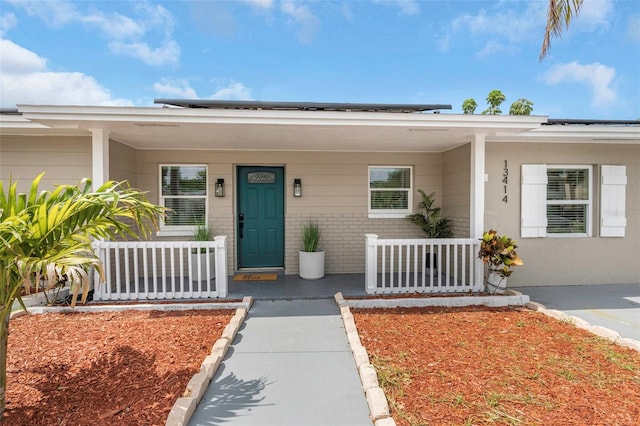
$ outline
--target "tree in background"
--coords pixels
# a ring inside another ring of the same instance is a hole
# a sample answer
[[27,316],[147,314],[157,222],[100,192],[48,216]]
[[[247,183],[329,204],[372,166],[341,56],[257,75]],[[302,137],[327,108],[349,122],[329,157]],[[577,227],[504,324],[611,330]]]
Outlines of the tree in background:
[[18,193],[16,183],[10,181],[6,192],[0,180],[0,393],[0,418],[5,409],[6,371],[9,319],[15,300],[26,310],[19,291],[24,288],[50,289],[62,282],[67,282],[73,295],[72,307],[80,293],[82,302],[86,301],[90,285],[90,273],[94,269],[104,278],[102,263],[92,249],[92,240],[119,237],[146,237],[157,225],[160,217],[164,212],[164,208],[150,203],[143,192],[130,188],[126,182],[107,182],[95,191],[91,192],[91,181],[87,178],[78,185],[58,185],[54,191],[39,191],[38,186],[42,178],[43,173],[33,180],[29,194]]
[[[500,105],[506,100],[506,96],[499,90],[492,90],[488,95],[486,99],[487,100],[488,108],[481,113],[490,115],[501,114]],[[511,105],[509,113],[511,115],[530,115],[533,110],[533,103],[527,99],[523,98],[520,98]],[[474,114],[477,107],[476,101],[472,98],[467,98],[462,105],[463,114]]]
[[521,98],[511,104],[509,114],[512,115],[530,115],[533,110],[533,102],[530,101],[524,98]]
[[464,114],[474,114],[475,111],[477,107],[477,103],[473,98],[469,98],[464,101],[462,105],[462,109]]
[[561,37],[564,29],[568,29],[573,16],[577,17],[583,4],[583,0],[549,0],[547,15],[547,22],[539,59],[541,61],[545,58],[550,48],[550,42],[552,37]]
[[487,103],[489,106],[486,110],[481,113],[486,114],[492,115],[501,114],[500,105],[506,100],[506,96],[499,90],[493,90],[489,92],[489,93],[486,99]]

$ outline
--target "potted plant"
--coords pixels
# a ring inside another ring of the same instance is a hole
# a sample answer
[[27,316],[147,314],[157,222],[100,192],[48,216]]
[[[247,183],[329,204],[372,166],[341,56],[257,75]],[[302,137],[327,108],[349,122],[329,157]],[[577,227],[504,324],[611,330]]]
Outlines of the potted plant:
[[[448,238],[452,236],[451,225],[450,219],[441,216],[441,208],[437,207],[433,207],[435,200],[435,195],[432,193],[427,195],[423,189],[416,190],[420,193],[422,200],[418,205],[418,210],[417,212],[407,216],[408,220],[422,229],[425,238],[435,239],[436,238]],[[433,253],[434,268],[431,267],[431,258],[429,255],[426,260],[427,266],[433,274],[436,272],[437,258],[437,253]]]
[[302,235],[304,250],[299,252],[299,276],[304,279],[319,279],[324,277],[325,256],[324,251],[317,249],[321,234],[317,222],[309,220],[302,227]]
[[[215,277],[215,254],[213,249],[209,249],[208,257],[210,272],[207,276],[207,248],[193,248],[191,251],[191,281],[209,281]],[[196,229],[193,235],[193,240],[201,242],[214,240],[214,235],[212,230],[205,225],[200,224]]]
[[523,261],[517,254],[515,250],[517,248],[516,241],[506,236],[499,236],[494,229],[484,233],[482,238],[478,255],[488,266],[488,274],[486,282],[486,288],[489,293],[494,294],[501,294],[505,291],[507,279],[513,272],[511,268],[515,266],[523,265]]

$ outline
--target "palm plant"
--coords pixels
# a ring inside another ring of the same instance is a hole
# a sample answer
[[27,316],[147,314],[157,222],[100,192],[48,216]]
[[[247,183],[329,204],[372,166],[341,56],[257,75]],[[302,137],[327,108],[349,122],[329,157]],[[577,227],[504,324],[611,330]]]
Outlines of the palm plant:
[[0,395],[0,417],[5,409],[6,370],[7,345],[10,313],[15,300],[26,310],[20,295],[20,290],[34,285],[37,289],[41,282],[45,290],[53,287],[63,279],[69,282],[73,308],[80,294],[82,302],[86,301],[90,286],[90,271],[95,270],[104,281],[104,272],[101,262],[92,249],[92,240],[122,237],[146,237],[157,225],[164,208],[150,203],[143,192],[130,188],[126,182],[107,182],[95,191],[91,191],[91,181],[87,178],[78,185],[58,185],[54,191],[39,191],[38,187],[43,173],[33,180],[29,194],[17,192],[17,183],[9,181],[7,191],[0,180]]
[[438,207],[433,207],[435,200],[434,192],[428,195],[421,189],[416,190],[420,193],[422,200],[418,205],[420,211],[407,216],[408,220],[422,229],[426,238],[446,238],[451,237],[452,233],[450,226],[450,219],[441,216],[441,209]]

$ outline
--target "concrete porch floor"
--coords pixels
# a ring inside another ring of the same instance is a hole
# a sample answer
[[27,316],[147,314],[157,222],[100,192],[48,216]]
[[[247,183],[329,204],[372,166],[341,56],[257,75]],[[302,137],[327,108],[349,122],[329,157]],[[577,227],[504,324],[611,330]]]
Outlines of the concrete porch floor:
[[[341,292],[345,296],[366,296],[364,274],[329,274],[318,280],[303,280],[296,274],[287,275],[282,271],[277,271],[278,279],[274,281],[233,281],[233,276],[229,276],[227,299],[239,299],[246,296],[251,296],[256,300],[308,299],[317,299],[332,298],[337,292]],[[251,273],[245,271],[241,273]]]

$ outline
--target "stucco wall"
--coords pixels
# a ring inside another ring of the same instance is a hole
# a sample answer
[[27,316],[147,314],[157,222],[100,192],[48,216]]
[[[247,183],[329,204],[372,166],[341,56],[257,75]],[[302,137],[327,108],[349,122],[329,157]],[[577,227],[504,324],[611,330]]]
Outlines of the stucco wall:
[[448,151],[443,154],[443,164],[442,168],[443,178],[443,192],[442,209],[443,215],[449,217],[452,221],[454,233],[454,237],[461,238],[468,238],[470,231],[470,157],[471,159],[470,143]]
[[78,184],[83,177],[91,177],[91,139],[87,137],[57,137],[13,136],[3,135],[0,139],[0,179],[6,183],[11,175],[14,180],[18,180],[18,189],[22,192],[28,191],[32,181],[39,173],[46,172],[40,185],[40,189],[53,189],[55,184]]
[[[493,228],[517,240],[519,246],[518,253],[523,259],[525,264],[517,268],[509,280],[509,286],[530,285],[566,285],[624,283],[640,283],[640,263],[638,259],[640,248],[640,145],[610,144],[526,143],[486,143],[486,169],[489,179],[486,185],[485,202],[485,229]],[[592,237],[572,237],[520,238],[520,189],[522,164],[593,165],[594,175],[592,181],[594,186],[593,223]],[[599,169],[600,165],[627,165],[626,210],[627,224],[625,238],[599,237]],[[503,174],[505,159],[508,166],[507,203],[503,202],[504,192]]]
[[[317,219],[323,233],[320,246],[326,251],[326,273],[364,272],[365,233],[377,233],[382,237],[421,237],[421,231],[404,219],[368,219],[367,203],[368,165],[414,165],[414,188],[423,188],[427,193],[435,192],[438,200],[442,200],[442,154],[344,153],[246,152],[139,150],[137,154],[139,188],[150,191],[149,198],[156,203],[159,199],[159,164],[207,164],[209,173],[209,192],[213,194],[213,184],[217,178],[224,178],[226,194],[224,198],[209,197],[209,220],[216,234],[228,236],[229,268],[235,269],[235,247],[234,228],[235,206],[235,166],[240,165],[261,165],[284,166],[286,178],[285,199],[285,268],[287,273],[298,273],[298,251],[302,245],[300,234],[301,224],[309,218]],[[302,178],[303,196],[297,199],[292,196],[293,178]]]

